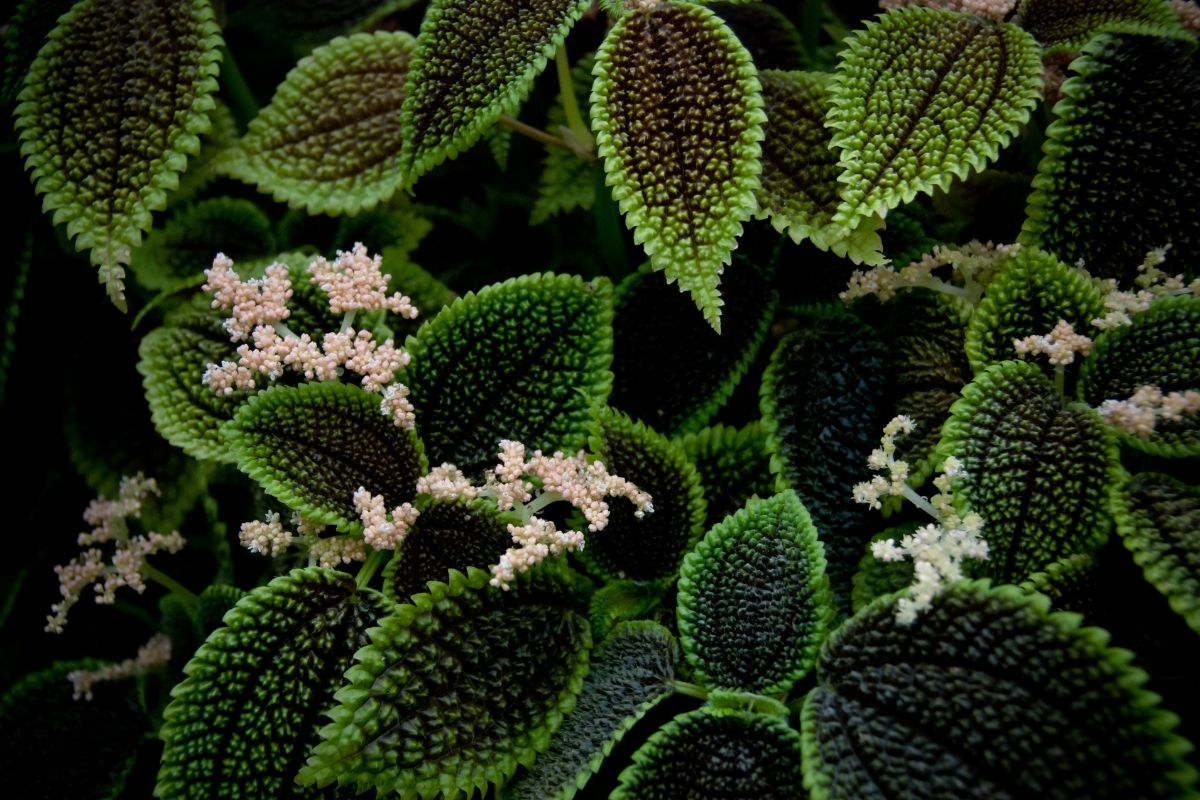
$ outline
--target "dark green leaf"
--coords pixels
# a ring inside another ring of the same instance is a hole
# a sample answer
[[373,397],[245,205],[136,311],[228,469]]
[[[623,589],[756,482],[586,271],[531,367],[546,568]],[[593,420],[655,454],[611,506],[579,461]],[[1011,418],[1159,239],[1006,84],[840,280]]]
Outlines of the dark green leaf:
[[1169,5],[1161,0],[1110,0],[1100,3],[1089,0],[1022,0],[1018,9],[1017,23],[1032,34],[1047,50],[1068,52],[1080,50],[1099,31],[1185,37],[1180,21]]
[[225,625],[213,632],[185,668],[187,678],[172,691],[174,699],[166,710],[162,738],[166,741],[155,794],[164,800],[215,798],[290,798],[300,794],[292,781],[317,738],[320,713],[330,702],[357,650],[368,643],[366,631],[395,607],[370,589],[356,590],[354,578],[335,571],[312,567],[280,577],[244,596],[226,616]]
[[356,30],[368,29],[375,23],[396,12],[414,6],[418,0],[247,0],[229,20],[230,27],[245,27],[259,32],[265,38],[272,41],[282,38],[295,42],[300,49],[326,43],[335,36]]
[[757,421],[739,430],[721,424],[684,437],[678,441],[700,475],[707,506],[705,529],[709,528],[744,506],[752,496],[767,497],[775,493],[775,478],[771,472],[767,438],[762,425]]
[[215,584],[206,588],[199,596],[199,603],[196,612],[197,623],[202,633],[206,636],[222,626],[224,617],[242,598],[246,594],[242,590],[232,585]]
[[650,612],[660,607],[667,589],[664,581],[644,581],[615,580],[607,582],[592,595],[589,606],[589,617],[592,628],[593,639],[598,642],[607,637],[614,627],[623,622],[646,618]]
[[75,0],[21,0],[8,24],[3,39],[4,63],[3,80],[0,86],[0,106],[7,107],[13,103],[21,89],[30,65],[45,42],[46,37],[56,26],[58,18],[74,4]]
[[803,70],[807,61],[799,32],[785,14],[772,4],[755,2],[718,2],[707,4],[726,24],[750,53],[757,68],[761,70]]
[[[894,561],[885,561],[875,558],[869,543],[860,561],[853,579],[852,604],[853,610],[857,612],[880,596],[902,590],[913,583],[914,570],[913,562],[908,560]],[[870,543],[891,539],[899,543],[905,536],[915,533],[919,523],[905,523],[887,529],[872,537]]]
[[7,270],[0,284],[0,332],[2,336],[0,343],[0,407],[5,399],[10,364],[15,347],[15,334],[33,257],[33,242],[32,231],[25,236],[11,269]]
[[1052,608],[1057,611],[1068,611],[1081,614],[1085,619],[1092,621],[1103,618],[1105,604],[1101,598],[1109,593],[1110,582],[1102,580],[1100,561],[1095,554],[1076,554],[1050,563],[1043,571],[1034,573],[1018,585],[1025,591],[1041,593],[1050,599]]
[[210,113],[211,128],[200,136],[200,152],[190,160],[186,171],[180,178],[178,187],[168,195],[168,208],[193,200],[198,194],[219,177],[219,170],[221,162],[237,144],[240,134],[231,110],[225,103],[217,98],[214,109]]
[[[599,165],[594,160],[582,158],[576,153],[563,147],[547,146],[538,188],[538,196],[531,211],[530,225],[539,225],[551,217],[577,209],[591,209],[595,200]],[[590,52],[570,72],[578,106],[584,118],[588,115],[594,57]],[[561,99],[549,109],[546,130],[557,134],[568,124]]]

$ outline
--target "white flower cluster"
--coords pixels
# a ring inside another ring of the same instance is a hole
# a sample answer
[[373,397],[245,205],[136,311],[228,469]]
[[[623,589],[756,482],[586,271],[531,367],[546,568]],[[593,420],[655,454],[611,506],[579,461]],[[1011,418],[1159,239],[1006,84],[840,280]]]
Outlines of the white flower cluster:
[[393,550],[402,542],[408,531],[419,515],[419,511],[407,502],[393,509],[389,516],[385,506],[384,496],[373,495],[364,487],[360,487],[353,496],[354,503],[364,527],[363,538],[366,544],[377,550]]
[[1076,354],[1086,357],[1093,345],[1093,340],[1084,335],[1076,333],[1070,323],[1060,319],[1050,333],[1045,335],[1033,335],[1013,340],[1013,346],[1017,354],[1021,356],[1043,354],[1047,356],[1050,364],[1057,366],[1065,366],[1074,362]]
[[73,697],[76,701],[80,699],[93,700],[92,688],[97,683],[134,677],[139,677],[166,667],[170,660],[172,652],[170,638],[160,632],[139,648],[136,658],[126,660],[94,670],[78,670],[69,672],[67,678],[74,685]]
[[[983,244],[976,240],[957,248],[937,247],[930,253],[898,270],[887,264],[864,271],[857,270],[852,273],[846,290],[838,295],[845,303],[873,294],[886,303],[901,290],[912,288],[925,288],[961,297],[972,303],[977,303],[983,288],[1004,260],[1019,251],[1020,244],[1005,245]],[[935,275],[933,271],[946,266],[952,267],[953,275],[962,285],[945,281]]]
[[[1151,250],[1138,267],[1139,276],[1134,280],[1138,288],[1134,291],[1121,291],[1115,279],[1095,280],[1096,285],[1104,294],[1105,316],[1091,320],[1092,325],[1103,330],[1131,324],[1133,314],[1147,310],[1153,301],[1171,295],[1200,294],[1200,278],[1185,284],[1182,274],[1171,275],[1159,269],[1172,245],[1168,244],[1163,247]],[[1082,261],[1078,266],[1083,269]]]
[[1180,421],[1184,415],[1200,413],[1200,391],[1192,390],[1164,393],[1155,385],[1142,385],[1126,400],[1105,400],[1097,409],[1105,421],[1139,438],[1148,438],[1153,434],[1160,419],[1171,422]]

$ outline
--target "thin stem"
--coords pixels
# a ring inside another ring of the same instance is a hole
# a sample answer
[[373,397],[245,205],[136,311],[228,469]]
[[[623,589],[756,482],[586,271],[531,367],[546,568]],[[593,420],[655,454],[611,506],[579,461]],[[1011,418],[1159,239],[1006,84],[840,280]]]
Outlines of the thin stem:
[[708,699],[708,692],[704,687],[697,684],[679,680],[672,680],[672,686],[673,690],[678,693],[704,700]]
[[539,129],[526,124],[508,115],[501,115],[497,122],[519,133],[542,143],[574,151],[574,149],[566,140]]
[[542,493],[524,507],[530,516],[538,514],[542,510],[551,504],[566,499],[558,492],[552,491],[548,491]]
[[243,76],[231,52],[228,47],[221,47],[222,63],[220,73],[221,80],[231,108],[240,130],[244,131],[259,112],[259,105]]
[[594,151],[595,141],[589,128],[582,118],[578,104],[566,51],[564,44],[560,44],[556,51],[555,59],[557,75],[564,113],[571,133],[578,148],[583,150],[590,154]]
[[388,551],[378,550],[374,550],[368,557],[359,570],[356,576],[356,584],[359,589],[365,588],[378,570],[386,561],[388,556]]
[[190,608],[194,609],[199,607],[199,597],[181,584],[149,563],[143,562],[140,572],[145,577],[165,588],[173,595]]

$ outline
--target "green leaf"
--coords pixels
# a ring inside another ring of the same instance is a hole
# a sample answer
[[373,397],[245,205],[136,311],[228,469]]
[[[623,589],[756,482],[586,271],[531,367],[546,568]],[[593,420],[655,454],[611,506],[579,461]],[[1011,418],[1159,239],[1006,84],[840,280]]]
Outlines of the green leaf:
[[1054,252],[1062,260],[1073,265],[1081,260],[1093,276],[1118,278],[1131,283],[1147,251],[1172,243],[1171,255],[1193,274],[1200,255],[1200,217],[1190,211],[1200,205],[1200,152],[1190,144],[1200,139],[1200,69],[1191,44],[1157,37],[1129,35],[1103,35],[1092,40],[1072,66],[1074,75],[1061,86],[1065,98],[1054,107],[1056,121],[1049,126],[1020,241]]
[[399,118],[404,139],[398,168],[407,186],[412,186],[422,174],[471,146],[504,114],[524,101],[533,83],[570,30],[591,4],[586,0],[433,0],[422,23],[405,89],[407,98]]
[[[996,362],[1017,358],[1013,342],[1028,336],[1048,334],[1060,320],[1066,320],[1081,334],[1091,330],[1090,320],[1104,315],[1104,297],[1086,275],[1065,265],[1052,255],[1032,247],[1023,247],[1016,255],[1008,259],[988,288],[971,319],[967,332],[965,348],[973,369],[978,371]],[[1045,367],[1048,362],[1043,358],[1029,357]]]
[[3,335],[0,341],[0,408],[5,400],[10,365],[15,348],[15,335],[33,258],[33,237],[31,229],[20,243],[12,269],[7,270],[0,284],[0,331]]
[[264,39],[272,43],[282,39],[301,51],[327,42],[333,37],[355,31],[368,29],[390,15],[416,5],[417,0],[245,0],[230,18],[229,27],[253,29]]
[[151,232],[143,245],[133,256],[129,267],[138,283],[147,288],[161,290],[177,285],[183,279],[196,277],[212,265],[215,255],[220,252],[239,262],[273,255],[276,250],[270,219],[250,201],[228,197],[218,197],[199,201],[174,213],[164,226]]
[[379,396],[354,386],[333,382],[305,384],[297,388],[276,386],[256,394],[240,408],[221,431],[241,470],[257,481],[271,495],[306,518],[337,526],[340,531],[358,530],[360,522],[351,497],[359,487],[364,487],[373,495],[383,495],[388,509],[413,499],[418,478],[428,471],[421,443],[413,431],[400,428],[380,411]]
[[329,715],[334,720],[321,731],[322,740],[297,778],[303,784],[353,786],[359,793],[372,787],[381,795],[398,791],[403,797],[430,799],[442,792],[448,797],[482,791],[511,777],[518,765],[530,765],[576,702],[588,669],[591,640],[586,618],[578,612],[578,589],[571,579],[544,569],[522,574],[510,592],[489,585],[487,572],[472,569],[468,576],[453,571],[448,583],[432,583],[429,594],[420,594],[371,631],[371,645],[360,650]]
[[781,10],[767,3],[744,2],[719,2],[707,4],[726,24],[751,55],[754,63],[760,72],[764,70],[802,70],[808,61],[802,40],[796,27]]
[[1117,529],[1135,561],[1143,570],[1147,580],[1167,598],[1172,609],[1183,617],[1193,630],[1200,634],[1200,487],[1189,485],[1165,475],[1154,473],[1142,473],[1130,479],[1123,488],[1117,519]]
[[668,590],[667,581],[645,581],[613,580],[607,582],[593,594],[589,604],[589,615],[593,638],[597,642],[604,640],[616,626],[624,622],[643,619],[652,611],[659,609]]
[[671,693],[679,649],[674,637],[662,626],[652,622],[627,622],[618,626],[592,656],[590,668],[574,710],[551,739],[549,749],[538,758],[529,772],[504,792],[505,800],[570,800],[600,768],[616,744],[649,709]]
[[920,525],[914,521],[891,527],[871,537],[870,544],[866,547],[853,578],[853,589],[851,597],[853,609],[856,613],[880,596],[899,591],[908,587],[913,583],[914,571],[913,562],[908,560],[892,561],[885,561],[875,558],[870,546],[874,542],[892,539],[898,543],[906,536],[915,532]]
[[611,286],[603,279],[585,284],[580,278],[547,274],[522,276],[465,295],[422,327],[407,346],[413,358],[403,381],[410,388],[419,430],[432,463],[451,462],[474,478],[495,465],[500,439],[517,439],[532,449],[575,451],[585,444],[593,404],[604,402],[611,388]]
[[758,218],[768,218],[777,231],[788,234],[796,244],[808,239],[821,250],[831,250],[837,255],[850,258],[856,263],[883,264],[882,243],[877,229],[884,223],[879,216],[864,217],[849,235],[839,226],[830,223],[840,203],[838,177],[841,172],[837,153],[831,146],[825,119],[830,107],[829,89],[831,76],[820,73],[772,71],[759,72],[767,120],[763,145],[761,187],[758,194]]
[[[1034,573],[1018,585],[1026,592],[1038,592],[1048,597],[1054,610],[1078,613],[1090,621],[1104,620],[1106,611],[1104,597],[1111,595],[1110,583],[1101,573],[1105,566],[1097,556],[1089,553],[1072,555],[1052,562],[1042,571]],[[1124,596],[1116,602],[1124,601]]]
[[893,596],[875,602],[834,633],[821,652],[820,685],[807,697],[801,716],[805,778],[813,800],[880,800],[904,796],[919,786],[926,796],[986,800],[1001,798],[1108,798],[1124,800],[1191,797],[1197,775],[1181,758],[1192,746],[1171,732],[1178,718],[1158,708],[1158,696],[1142,688],[1148,676],[1131,665],[1132,653],[1107,647],[1108,634],[1100,629],[1081,627],[1078,615],[1048,612],[1048,599],[1009,587],[992,588],[978,581],[945,588],[911,626],[897,623]]
[[[1164,393],[1200,389],[1200,296],[1166,297],[1153,303],[1148,310],[1133,316],[1132,324],[1107,330],[1097,337],[1093,350],[1080,369],[1079,398],[1098,407],[1105,399],[1126,400],[1140,387],[1152,384]],[[1200,455],[1200,415],[1193,412],[1174,420],[1158,419],[1153,433],[1145,439],[1117,429],[1122,444],[1159,456],[1179,457]]]
[[729,263],[743,224],[755,212],[763,115],[759,85],[749,53],[713,12],[689,3],[662,1],[621,17],[609,32],[597,55],[591,111],[599,155],[604,158],[607,181],[636,243],[643,245],[653,267],[690,294],[711,326],[720,333],[722,303],[718,287],[724,265]]
[[767,438],[762,425],[757,421],[741,429],[718,425],[684,437],[678,441],[700,475],[707,506],[705,525],[706,529],[743,507],[752,496],[767,497],[775,493],[775,478],[771,472]]
[[30,65],[43,45],[47,36],[56,26],[58,18],[74,4],[75,0],[21,0],[7,26],[3,43],[4,66],[3,80],[0,84],[0,106],[7,107],[11,105],[21,90]]
[[373,589],[356,590],[354,578],[339,572],[309,566],[278,578],[244,596],[225,617],[225,625],[212,633],[185,668],[186,679],[173,689],[161,736],[166,741],[155,794],[164,800],[188,798],[286,798],[300,795],[292,780],[317,739],[320,712],[328,705],[356,651],[367,644],[367,631],[395,607]]
[[[573,151],[557,146],[547,146],[543,162],[543,168],[538,187],[538,195],[531,210],[530,225],[540,225],[551,217],[577,209],[590,210],[595,202],[598,164],[593,160],[582,158]],[[588,116],[594,54],[588,52],[570,72],[578,107],[583,116]],[[560,91],[558,102],[551,106],[548,115],[546,130],[556,133],[568,125]]]
[[113,800],[120,797],[142,740],[149,732],[149,721],[140,705],[138,683],[132,679],[96,683],[91,700],[73,699],[73,687],[67,675],[74,670],[96,670],[104,664],[90,660],[74,662],[56,662],[47,669],[24,676],[0,696],[0,768],[3,772],[6,798],[77,798],[81,800]]
[[500,557],[514,544],[506,526],[512,520],[496,511],[494,503],[478,500],[473,502],[459,501],[434,501],[420,507],[421,513],[384,571],[384,594],[400,603],[408,602],[411,595],[427,591],[429,581],[446,581],[449,570],[465,572],[471,567],[486,569],[499,562]]
[[146,398],[155,429],[169,442],[192,457],[232,463],[236,460],[220,434],[221,427],[245,400],[243,395],[221,395],[211,390],[202,380],[207,365],[231,358],[235,349],[219,317],[200,311],[186,310],[172,317],[170,323],[152,331],[143,338],[139,348],[138,372],[142,375]]
[[682,646],[699,682],[707,687],[770,694],[785,694],[793,684],[811,670],[833,616],[833,600],[825,570],[825,556],[809,514],[793,491],[787,491],[765,500],[751,500],[746,507],[712,528],[683,562],[679,583],[678,616]]
[[725,798],[761,798],[765,800],[790,800],[804,795],[800,766],[801,754],[800,736],[781,718],[774,715],[720,708],[701,708],[677,717],[653,735],[634,755],[634,763],[621,774],[620,785],[612,796],[613,800],[671,800],[682,797]]
[[938,458],[953,455],[962,461],[965,475],[955,483],[956,503],[983,516],[983,536],[989,544],[989,556],[980,569],[988,576],[1007,581],[1020,581],[1060,557],[1091,551],[1104,541],[1111,526],[1106,497],[1116,482],[1117,447],[1096,412],[1084,406],[1063,404],[1054,388],[1036,365],[1009,360],[989,367],[965,388],[944,428]]
[[1081,50],[1098,31],[1183,37],[1187,36],[1172,8],[1161,0],[1107,0],[1103,4],[1089,0],[1021,0],[1016,22],[1029,32],[1050,52],[1068,52]]
[[[355,242],[363,242],[370,252],[386,251],[391,257],[383,257],[382,272],[396,276],[395,268],[403,264],[431,230],[433,226],[404,195],[397,195],[387,203],[351,217],[341,217],[334,240],[343,249],[347,249]],[[411,296],[412,292],[405,288],[405,293]]]
[[168,208],[193,200],[198,194],[219,177],[219,169],[222,161],[233,150],[239,139],[239,131],[231,109],[218,98],[210,115],[210,130],[200,135],[200,151],[189,163],[185,172],[180,178],[178,187],[168,195]]
[[848,37],[831,93],[832,105],[826,123],[836,131],[832,145],[841,152],[841,201],[833,221],[849,230],[865,218],[881,214],[935,188],[946,189],[956,177],[964,180],[972,169],[983,170],[1012,139],[1040,99],[1041,67],[1039,48],[1031,36],[1011,24],[994,22],[970,14],[914,7],[890,11]]
[[214,584],[207,587],[199,596],[199,602],[195,614],[197,623],[203,634],[207,636],[222,626],[224,618],[247,593],[232,585]]
[[334,39],[299,62],[278,88],[270,104],[252,121],[236,152],[223,163],[228,173],[309,214],[356,214],[389,199],[404,182],[396,161],[403,144],[399,114],[405,95],[404,87],[415,45],[413,37],[401,32],[381,32]]
[[53,212],[54,222],[63,222],[77,249],[88,250],[113,303],[124,309],[123,269],[151,224],[151,212],[165,208],[167,192],[175,188],[189,156],[199,151],[198,135],[209,129],[208,113],[212,108],[222,39],[208,0],[171,0],[150,6],[126,0],[81,0],[64,15],[31,67],[15,113],[22,153],[46,212]]
[[695,313],[694,305],[652,273],[642,272],[628,276],[617,289],[614,324],[613,389],[609,404],[669,435],[699,430],[721,408],[758,354],[775,313],[778,298],[765,274],[739,258],[723,299],[728,312],[723,332],[719,334]]
[[595,435],[590,439],[590,449],[606,466],[609,472],[631,481],[652,496],[654,511],[637,520],[633,504],[625,498],[609,498],[610,516],[606,528],[588,536],[586,548],[579,553],[589,569],[607,578],[626,578],[645,581],[674,577],[686,552],[692,549],[703,533],[705,502],[699,476],[680,447],[651,429],[619,412],[605,408],[598,413]]

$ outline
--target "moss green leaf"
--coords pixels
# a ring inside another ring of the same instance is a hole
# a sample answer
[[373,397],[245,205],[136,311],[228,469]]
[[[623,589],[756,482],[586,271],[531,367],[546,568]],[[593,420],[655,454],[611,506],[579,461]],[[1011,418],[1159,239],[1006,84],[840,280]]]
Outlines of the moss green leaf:
[[381,32],[334,39],[299,62],[280,85],[268,106],[253,120],[237,151],[222,164],[227,172],[310,214],[356,214],[389,199],[404,181],[396,163],[403,143],[399,115],[405,96],[404,87],[414,49],[414,38],[402,32]]
[[785,694],[796,681],[811,671],[833,615],[833,600],[825,570],[825,556],[810,517],[794,492],[788,491],[765,500],[751,500],[746,507],[712,528],[685,559],[680,573],[678,607],[679,627],[684,650],[698,680],[707,687],[770,694]]
[[60,16],[74,4],[75,0],[21,0],[8,22],[3,43],[3,79],[0,83],[0,106],[7,107],[11,105],[21,90],[30,65],[45,42],[46,37],[55,27]]
[[1191,143],[1200,140],[1200,69],[1190,43],[1156,37],[1133,35],[1103,35],[1092,40],[1072,66],[1073,75],[1061,86],[1065,98],[1055,106],[1056,121],[1047,129],[1043,158],[1034,181],[1021,241],[1043,247],[1071,265],[1081,260],[1092,275],[1132,281],[1147,251],[1171,243],[1171,255],[1193,274],[1200,255],[1200,217],[1190,211],[1200,205],[1200,153]]
[[968,14],[917,7],[889,11],[848,38],[831,93],[832,106],[826,122],[835,132],[832,145],[841,152],[841,201],[833,222],[851,230],[865,217],[881,215],[920,194],[948,188],[954,178],[964,179],[972,169],[982,170],[1016,134],[1040,99],[1041,67],[1039,48],[1032,37],[1017,27]]
[[607,582],[592,595],[589,605],[589,617],[592,628],[593,639],[599,643],[618,625],[624,622],[646,618],[650,612],[660,607],[668,588],[666,581],[647,581],[613,580]]
[[892,539],[898,543],[906,536],[916,532],[919,523],[905,523],[887,529],[872,537],[863,554],[853,578],[853,589],[851,597],[853,610],[857,612],[880,596],[902,590],[912,584],[914,572],[913,562],[907,560],[895,561],[884,561],[874,557],[870,543]]
[[351,497],[360,486],[384,498],[388,509],[413,499],[416,481],[428,470],[420,442],[413,431],[399,428],[380,409],[378,395],[344,383],[307,383],[297,388],[276,386],[260,392],[243,405],[221,431],[241,470],[259,482],[267,492],[308,519],[335,525],[342,531],[356,530],[360,523]]
[[758,354],[776,310],[777,296],[766,275],[740,258],[730,272],[724,302],[727,313],[723,332],[718,334],[696,312],[690,301],[651,273],[635,273],[622,282],[617,291],[614,324],[613,389],[609,404],[669,435],[699,430],[723,405]]
[[1008,581],[1022,580],[1058,558],[1092,550],[1103,542],[1111,527],[1107,498],[1116,481],[1117,446],[1094,410],[1078,405],[1064,406],[1055,389],[1035,364],[1010,361],[991,366],[965,388],[944,428],[938,457],[953,455],[962,460],[965,476],[955,483],[956,501],[983,516],[983,535],[989,545],[989,556],[980,569],[989,576]]
[[796,27],[783,11],[768,3],[752,2],[717,2],[706,4],[721,18],[747,49],[760,73],[764,70],[802,70],[808,62],[801,37]]
[[[1132,324],[1107,330],[1097,337],[1093,351],[1085,361],[1080,373],[1079,397],[1090,405],[1099,406],[1105,400],[1127,400],[1141,386],[1152,385],[1166,393],[1200,389],[1200,296],[1179,296],[1155,301],[1147,311],[1134,315]],[[1118,430],[1122,443],[1139,450],[1160,456],[1177,457],[1200,455],[1200,413],[1185,414],[1174,420],[1158,419],[1153,434],[1144,438]]]
[[767,497],[775,493],[775,477],[771,472],[767,437],[762,425],[757,421],[738,430],[721,424],[684,437],[678,441],[700,475],[707,506],[705,525],[706,529],[743,507],[752,496]]
[[208,131],[200,135],[200,152],[190,160],[186,171],[180,178],[178,187],[168,195],[168,208],[195,200],[198,195],[219,177],[220,164],[236,145],[240,136],[237,124],[228,105],[217,99],[210,115],[210,127]]
[[471,146],[505,113],[519,105],[573,25],[591,4],[586,0],[433,0],[422,23],[405,91],[407,97],[400,118],[404,141],[398,166],[407,186],[413,185],[422,174]]
[[[599,165],[593,159],[583,158],[571,150],[557,146],[547,146],[538,187],[538,195],[531,210],[530,225],[540,225],[551,217],[577,209],[590,210],[595,200]],[[589,52],[570,71],[578,108],[584,117],[588,115],[594,55]],[[560,91],[559,100],[549,109],[546,130],[557,134],[568,125]]]
[[167,192],[175,188],[189,156],[199,152],[198,134],[208,130],[222,40],[208,0],[173,0],[149,6],[131,1],[82,0],[65,14],[32,64],[16,112],[22,154],[44,206],[57,223],[62,221],[78,249],[87,250],[113,303],[124,308],[123,269],[151,224],[151,212],[165,208]]
[[606,528],[588,536],[587,547],[579,553],[590,569],[608,578],[628,578],[636,580],[655,580],[674,577],[685,554],[692,549],[703,533],[705,502],[699,476],[679,445],[621,413],[605,408],[598,413],[595,434],[590,441],[590,448],[606,466],[609,472],[631,481],[653,497],[654,511],[639,519],[635,517],[633,503],[623,498],[609,499],[610,516]]
[[312,566],[280,577],[244,596],[225,617],[225,625],[212,633],[185,668],[186,679],[173,689],[162,732],[165,745],[155,795],[164,800],[187,798],[287,798],[301,796],[293,780],[317,737],[320,713],[330,702],[357,650],[367,644],[367,631],[395,607],[372,589],[357,590],[352,576]]
[[1108,0],[1098,3],[1087,0],[1022,0],[1019,7],[1016,22],[1029,32],[1049,51],[1079,51],[1099,31],[1183,37],[1187,36],[1171,6],[1160,0]]
[[605,401],[611,388],[611,285],[603,280],[587,283],[575,277],[545,274],[520,277],[465,295],[422,327],[408,346],[413,358],[404,381],[410,388],[419,430],[432,463],[451,462],[473,477],[496,464],[499,440],[516,439],[532,449],[575,451],[585,443],[593,405]]
[[420,594],[371,631],[371,644],[357,653],[358,663],[346,673],[347,685],[336,694],[337,703],[327,714],[334,720],[321,731],[322,739],[297,779],[304,784],[353,786],[358,792],[368,789],[426,800],[440,795],[471,794],[509,779],[519,765],[530,765],[575,703],[588,669],[591,639],[586,617],[579,612],[578,586],[569,578],[545,569],[523,574],[509,592],[489,585],[489,573],[472,569],[468,576],[453,571],[448,583],[432,583],[429,594]]
[[652,707],[671,692],[679,650],[674,637],[662,626],[652,622],[639,621],[620,624],[592,656],[590,667],[574,709],[551,740],[549,749],[539,757],[528,773],[504,792],[505,800],[569,800],[585,786],[627,731]]
[[819,666],[820,685],[808,695],[801,715],[805,778],[813,800],[881,800],[905,795],[918,785],[928,796],[984,799],[1041,797],[1143,800],[1192,797],[1197,774],[1181,758],[1192,746],[1171,731],[1178,719],[1157,707],[1159,697],[1143,688],[1147,674],[1131,665],[1132,653],[1107,647],[1108,634],[1100,629],[1080,627],[1078,615],[1048,612],[1048,599],[1009,587],[991,588],[985,583],[961,583],[942,591],[911,626],[897,623],[893,596],[875,602],[834,633],[823,650]]
[[623,772],[612,800],[670,800],[681,797],[726,798],[750,797],[768,800],[790,800],[804,794],[800,765],[801,753],[800,736],[781,718],[774,715],[721,708],[701,708],[678,717],[659,730],[635,753],[633,764]]
[[650,4],[617,20],[597,54],[591,112],[599,154],[604,158],[607,180],[637,244],[643,245],[652,266],[690,295],[714,329],[720,332],[721,299],[718,287],[724,265],[729,263],[744,221],[750,218],[756,207],[763,116],[760,88],[750,55],[719,18],[705,8],[680,1]]

